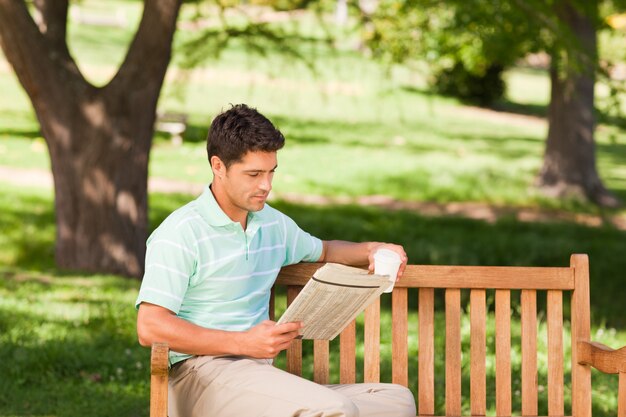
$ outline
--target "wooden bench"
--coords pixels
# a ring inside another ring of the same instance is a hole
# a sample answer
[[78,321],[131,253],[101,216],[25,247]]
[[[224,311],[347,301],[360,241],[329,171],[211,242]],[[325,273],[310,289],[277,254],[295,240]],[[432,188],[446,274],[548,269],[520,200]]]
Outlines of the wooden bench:
[[[549,416],[591,417],[591,366],[605,373],[619,374],[618,417],[626,417],[626,347],[615,351],[590,340],[589,266],[587,255],[572,255],[569,267],[498,267],[409,265],[401,281],[397,283],[392,294],[392,372],[391,381],[408,387],[409,378],[417,378],[418,388],[416,398],[419,416],[435,416],[435,395],[445,395],[445,416],[462,416],[462,354],[470,356],[470,416],[485,416],[487,411],[486,374],[487,294],[495,293],[495,415],[500,416],[538,416],[538,356],[537,352],[538,330],[537,297],[540,292],[546,291],[547,363],[547,407]],[[366,309],[364,316],[364,363],[363,382],[380,382],[380,300]],[[165,417],[167,410],[167,345],[157,343],[153,346],[151,390],[151,417]],[[512,393],[511,339],[512,291],[520,290],[521,354],[521,388],[519,393]],[[356,383],[356,325],[353,323],[340,334],[339,351],[340,383]],[[287,286],[287,303],[291,302],[320,264],[299,264],[283,268],[275,285]],[[409,291],[418,293],[418,369],[410,369],[408,351],[409,315],[414,313],[408,309]],[[314,341],[313,378],[317,383],[329,383],[329,341]],[[445,292],[445,349],[435,353],[435,288]],[[564,322],[571,325],[571,413],[566,414],[564,396],[565,385]],[[294,341],[287,352],[286,370],[299,376],[302,372],[302,341]],[[469,292],[470,347],[462,353],[462,301]],[[435,392],[435,355],[445,358],[445,392]],[[521,395],[521,410],[512,410],[512,395]],[[564,308],[564,298],[570,301],[570,309]],[[269,310],[274,311],[274,295]]]
[[188,120],[188,115],[181,113],[167,113],[157,113],[155,124],[155,131],[165,132],[170,134],[171,142],[173,145],[178,146],[182,145],[183,141],[183,135],[187,128]]

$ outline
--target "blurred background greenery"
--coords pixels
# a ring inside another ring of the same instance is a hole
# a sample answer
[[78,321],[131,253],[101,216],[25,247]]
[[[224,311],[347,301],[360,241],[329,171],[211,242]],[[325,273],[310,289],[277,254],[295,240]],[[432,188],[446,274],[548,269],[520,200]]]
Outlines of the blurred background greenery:
[[[174,44],[174,54],[158,104],[159,113],[185,115],[186,123],[182,143],[176,143],[168,132],[156,130],[150,157],[149,219],[151,231],[172,211],[189,200],[211,178],[203,144],[212,117],[231,103],[245,102],[267,115],[286,134],[287,146],[281,151],[271,204],[294,218],[306,231],[325,239],[394,241],[405,245],[411,263],[431,264],[567,266],[571,252],[590,255],[593,339],[614,347],[626,345],[626,320],[620,300],[626,298],[626,209],[605,208],[578,198],[552,198],[534,187],[542,163],[548,126],[546,120],[550,96],[550,77],[539,45],[515,45],[525,58],[498,63],[497,81],[487,78],[488,87],[501,83],[501,93],[488,92],[488,98],[450,96],[451,90],[438,89],[437,74],[454,74],[463,62],[463,78],[488,76],[483,45],[514,46],[501,38],[471,49],[472,39],[448,13],[455,6],[465,13],[462,2],[450,2],[448,10],[433,3],[428,11],[391,14],[399,4],[388,0],[366,19],[350,4],[344,22],[337,2],[290,2],[265,4],[211,3],[196,1],[183,5]],[[9,63],[0,55],[0,357],[0,416],[148,415],[148,351],[137,345],[133,304],[140,282],[114,275],[66,271],[54,263],[55,217],[48,151],[37,118]],[[141,1],[85,0],[70,4],[68,45],[86,79],[104,86],[123,60],[142,13]],[[623,96],[615,79],[600,77],[596,85],[598,126],[595,135],[598,171],[608,190],[626,202],[626,146],[624,139]],[[603,23],[599,31],[599,61],[618,69],[624,62],[623,33]],[[617,381],[594,373],[594,415],[614,415],[617,403]],[[409,46],[398,41],[403,22],[417,27],[433,22],[424,18],[426,12],[441,16],[441,32],[428,28],[429,39],[409,37]],[[382,378],[390,380],[390,330],[389,299],[383,298]],[[443,334],[437,334],[437,411],[444,413]],[[547,410],[545,351],[539,354],[540,413]],[[493,325],[488,326],[488,393],[494,384]],[[414,331],[410,339],[411,387],[416,389],[417,343]],[[539,300],[539,347],[545,346],[545,300]],[[480,18],[496,12],[481,8],[470,18],[489,34],[493,29]],[[520,370],[519,334],[513,336],[513,368]],[[416,329],[416,294],[411,294],[411,328]],[[331,381],[338,382],[337,356],[332,355]],[[426,47],[433,43],[450,48],[439,56]],[[603,3],[601,11],[606,16],[620,11]],[[469,323],[464,323],[464,343],[469,343]],[[542,37],[541,28],[527,27],[524,37],[534,30]],[[513,380],[513,390],[520,389],[519,373]],[[520,326],[517,311],[513,318],[514,332]],[[488,398],[489,412],[494,413],[495,399]],[[305,361],[305,373],[311,373],[311,361]],[[463,391],[470,391],[466,372]],[[457,61],[450,51],[461,51]],[[284,293],[277,304],[284,307]]]

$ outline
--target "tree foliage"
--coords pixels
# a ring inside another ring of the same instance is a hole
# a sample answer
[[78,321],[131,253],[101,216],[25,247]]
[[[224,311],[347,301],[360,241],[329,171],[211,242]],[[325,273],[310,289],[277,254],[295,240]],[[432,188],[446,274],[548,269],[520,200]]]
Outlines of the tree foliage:
[[[505,70],[530,53],[545,52],[554,57],[558,56],[560,68],[581,68],[581,62],[588,59],[595,60],[596,56],[588,56],[568,27],[559,16],[559,0],[508,0],[480,1],[449,0],[445,2],[430,0],[382,0],[373,13],[362,15],[365,22],[363,36],[374,55],[386,62],[401,63],[424,61],[430,70],[430,83],[438,91],[445,93],[455,93],[462,98],[487,104],[498,98],[497,87],[493,92],[493,83],[501,83],[501,70]],[[573,0],[569,2],[584,15],[591,17],[597,29],[606,28],[602,18],[608,13],[613,13],[624,1],[612,2],[606,1],[600,16],[597,1]],[[482,99],[476,89],[485,88]]]

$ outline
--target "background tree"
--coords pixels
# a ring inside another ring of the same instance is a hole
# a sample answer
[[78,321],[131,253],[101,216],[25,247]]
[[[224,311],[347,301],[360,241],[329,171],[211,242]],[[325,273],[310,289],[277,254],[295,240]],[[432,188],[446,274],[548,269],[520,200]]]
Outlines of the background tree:
[[142,273],[147,233],[147,182],[149,153],[152,141],[157,101],[170,58],[172,41],[182,0],[146,0],[141,21],[123,62],[109,83],[102,87],[97,87],[88,82],[81,73],[68,48],[66,41],[69,0],[35,0],[33,4],[38,18],[36,22],[24,1],[0,0],[0,46],[31,101],[49,151],[54,182],[56,223],[57,227],[55,254],[57,265],[63,268],[116,273],[136,277]]
[[544,51],[551,57],[551,94],[548,116],[549,130],[543,166],[537,178],[537,185],[548,194],[557,197],[581,197],[602,206],[615,207],[620,203],[603,185],[596,168],[594,131],[595,127],[594,89],[598,60],[597,33],[603,22],[598,13],[599,0],[564,0],[540,1],[499,0],[493,2],[450,0],[444,4],[430,0],[383,0],[374,13],[365,16],[365,38],[376,55],[390,62],[401,62],[424,59],[432,68],[431,84],[436,90],[483,104],[489,104],[498,99],[504,91],[501,76],[501,72],[529,53]]
[[596,73],[598,68],[598,52],[597,31],[603,22],[598,15],[598,1],[588,0],[557,0],[553,7],[557,24],[564,28],[571,42],[563,44],[555,42],[551,52],[550,78],[551,82],[551,94],[548,116],[549,127],[543,164],[537,180],[538,185],[550,195],[558,197],[576,196],[585,197],[601,206],[617,207],[620,203],[615,196],[606,189],[597,171],[594,132],[596,123],[594,110]]

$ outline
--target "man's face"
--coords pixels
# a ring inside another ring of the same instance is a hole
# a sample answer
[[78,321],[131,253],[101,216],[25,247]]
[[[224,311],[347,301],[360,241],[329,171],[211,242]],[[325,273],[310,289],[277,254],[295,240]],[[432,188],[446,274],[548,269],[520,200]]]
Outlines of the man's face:
[[223,169],[221,180],[224,186],[224,190],[228,197],[230,204],[236,208],[250,212],[254,212],[263,209],[267,198],[272,187],[272,182],[274,173],[277,166],[277,156],[276,152],[268,152],[259,151],[255,152],[249,152],[245,154],[241,161],[233,163],[230,167]]

